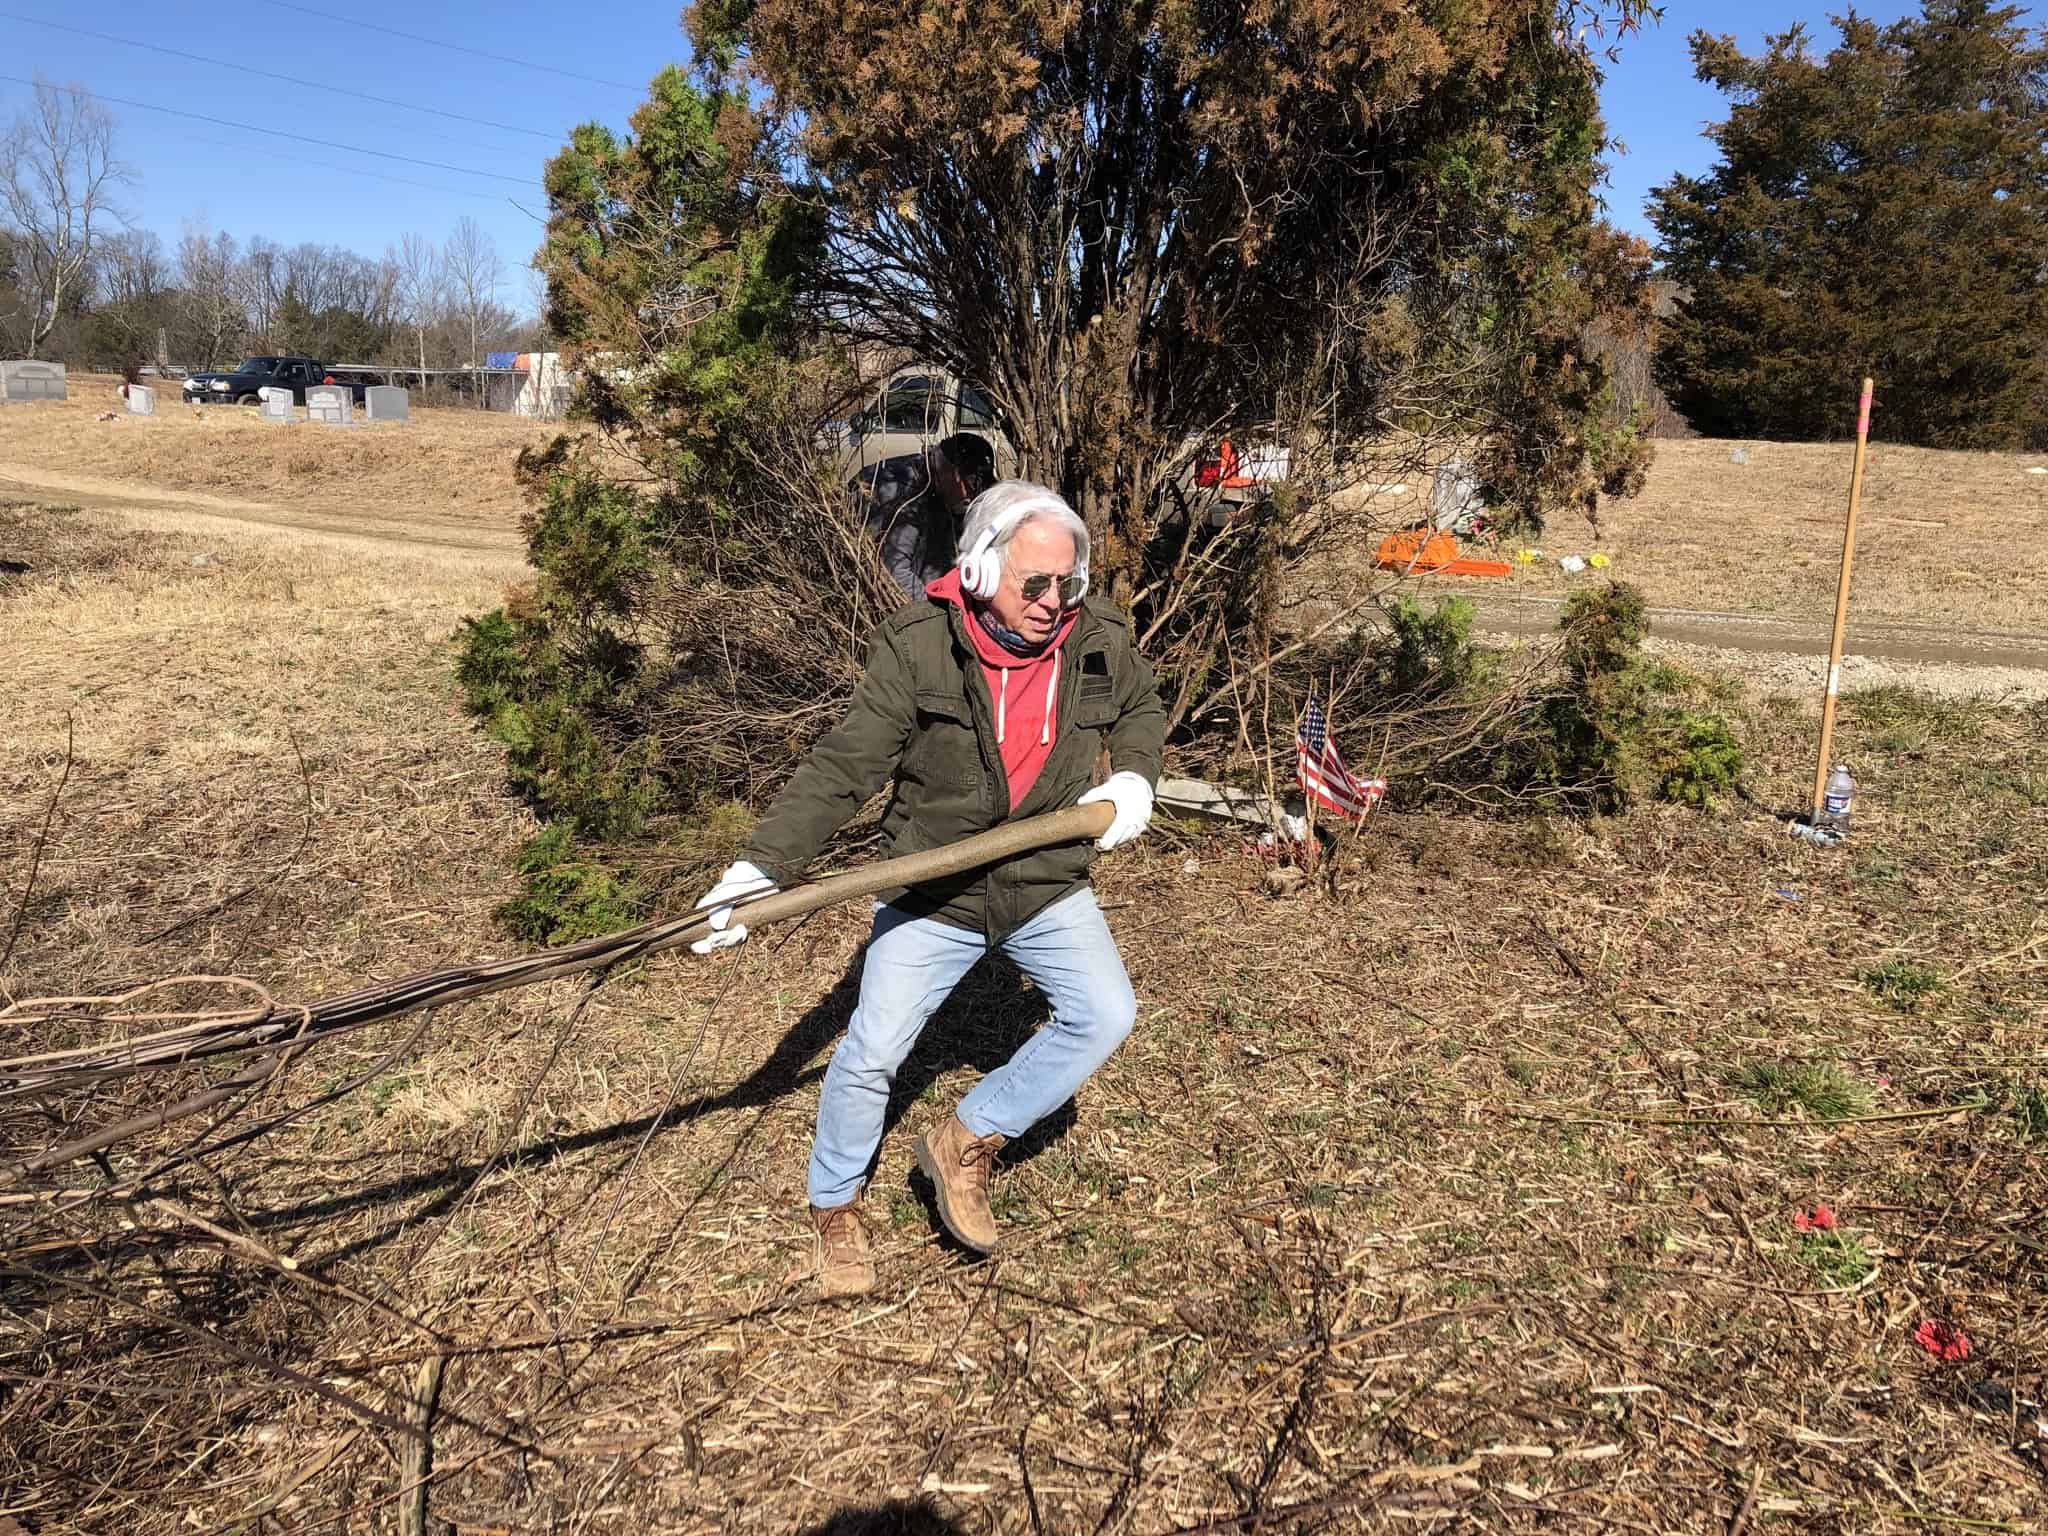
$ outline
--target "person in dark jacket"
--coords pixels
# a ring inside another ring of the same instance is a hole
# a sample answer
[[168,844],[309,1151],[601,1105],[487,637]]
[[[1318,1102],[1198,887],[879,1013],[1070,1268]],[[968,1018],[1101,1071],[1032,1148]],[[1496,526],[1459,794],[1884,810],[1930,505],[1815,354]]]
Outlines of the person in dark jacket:
[[[869,515],[880,543],[883,562],[909,600],[921,599],[929,583],[951,567],[968,504],[995,482],[993,449],[986,438],[964,431],[941,440],[924,457],[929,473],[921,483],[894,478],[877,486],[876,504]],[[890,463],[918,467],[917,455]]]
[[[876,1276],[856,1204],[878,1146],[893,1078],[929,1018],[968,969],[991,948],[1002,948],[1048,998],[1052,1019],[916,1143],[917,1162],[934,1184],[940,1218],[961,1243],[985,1254],[999,1239],[987,1198],[991,1165],[999,1147],[1068,1100],[1133,1027],[1137,1002],[1088,878],[1092,856],[1138,836],[1149,822],[1163,748],[1164,710],[1124,613],[1088,592],[1087,526],[1053,491],[1024,481],[1002,481],[973,500],[958,546],[958,563],[877,628],[846,718],[813,749],[755,831],[743,855],[701,901],[716,932],[693,947],[704,953],[746,938],[731,904],[798,877],[835,830],[893,777],[883,826],[892,856],[941,847],[1004,822],[1090,801],[1109,801],[1114,820],[1099,841],[1037,850],[966,875],[889,893],[877,905],[856,1008],[825,1075],[807,1181],[821,1289],[829,1295],[869,1291]],[[1097,785],[1097,762],[1106,752],[1110,773]]]

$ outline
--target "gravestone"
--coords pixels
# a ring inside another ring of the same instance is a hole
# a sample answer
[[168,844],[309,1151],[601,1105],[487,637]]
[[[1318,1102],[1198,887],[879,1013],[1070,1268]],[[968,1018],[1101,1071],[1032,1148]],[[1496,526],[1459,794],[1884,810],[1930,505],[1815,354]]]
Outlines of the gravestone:
[[151,416],[155,414],[156,393],[153,388],[139,384],[127,384],[124,389],[124,400],[129,414]]
[[42,400],[63,400],[67,398],[66,378],[64,365],[35,360],[0,360],[0,401],[15,403]]
[[1470,462],[1462,456],[1453,456],[1435,471],[1431,488],[1431,525],[1436,529],[1462,534],[1470,532],[1475,518],[1484,508],[1483,494]]
[[364,402],[366,417],[372,421],[409,421],[409,404],[406,390],[393,386],[373,386],[366,389]]
[[352,405],[350,391],[344,386],[323,385],[307,388],[305,395],[308,419],[330,425],[348,426],[352,424]]
[[272,386],[265,386],[258,389],[261,417],[267,421],[290,422],[297,420],[291,390]]

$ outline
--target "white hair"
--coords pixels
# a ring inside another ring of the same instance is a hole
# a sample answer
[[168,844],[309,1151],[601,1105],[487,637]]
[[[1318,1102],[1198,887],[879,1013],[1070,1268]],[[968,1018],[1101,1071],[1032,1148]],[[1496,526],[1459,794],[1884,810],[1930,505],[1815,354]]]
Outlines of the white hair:
[[1069,532],[1075,545],[1075,573],[1085,576],[1089,569],[1090,536],[1086,523],[1057,492],[1037,483],[1021,480],[1002,480],[977,495],[968,506],[956,553],[961,558],[972,552],[988,529],[998,530],[990,548],[1007,558],[1007,550],[1018,529],[1030,523],[1046,523]]

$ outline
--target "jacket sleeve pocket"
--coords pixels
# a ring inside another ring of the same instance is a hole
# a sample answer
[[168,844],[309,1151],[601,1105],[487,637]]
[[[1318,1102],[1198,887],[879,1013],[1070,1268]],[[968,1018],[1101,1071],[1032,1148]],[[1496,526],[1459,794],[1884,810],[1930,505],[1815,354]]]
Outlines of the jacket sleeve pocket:
[[1106,730],[1115,723],[1120,713],[1115,682],[1111,674],[1108,657],[1103,651],[1095,650],[1085,653],[1081,660],[1080,681],[1075,704],[1074,725],[1083,730]]

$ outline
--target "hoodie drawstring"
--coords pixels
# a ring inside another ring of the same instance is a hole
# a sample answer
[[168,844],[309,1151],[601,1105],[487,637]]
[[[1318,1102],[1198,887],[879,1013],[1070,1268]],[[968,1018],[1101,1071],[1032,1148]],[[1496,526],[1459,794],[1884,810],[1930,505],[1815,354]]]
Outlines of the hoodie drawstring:
[[[1062,648],[1056,645],[1049,674],[1041,730],[1040,745],[1047,745],[1050,741],[1050,729],[1055,700],[1055,692],[1059,676]],[[1000,730],[997,739],[1001,741]]]
[[[1050,744],[1052,719],[1063,652],[1063,648],[1056,645],[1049,670],[1039,744],[1043,746]],[[995,725],[995,739],[999,746],[1005,741],[1007,708],[1007,684],[1011,668],[997,668],[1000,676]]]

